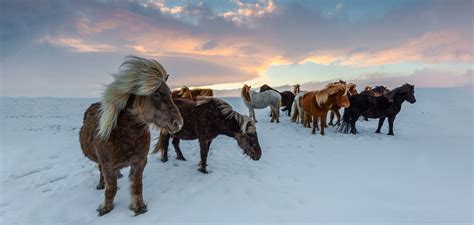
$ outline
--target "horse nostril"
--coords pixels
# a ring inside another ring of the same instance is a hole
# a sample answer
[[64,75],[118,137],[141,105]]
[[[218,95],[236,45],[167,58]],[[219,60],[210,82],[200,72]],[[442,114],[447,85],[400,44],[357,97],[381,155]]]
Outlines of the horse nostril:
[[179,128],[180,127],[180,123],[178,121],[174,121],[173,124],[174,127]]

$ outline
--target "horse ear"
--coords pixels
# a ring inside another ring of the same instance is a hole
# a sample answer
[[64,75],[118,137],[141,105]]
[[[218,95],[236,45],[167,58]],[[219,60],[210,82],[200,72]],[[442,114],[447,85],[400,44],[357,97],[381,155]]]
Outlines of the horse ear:
[[252,123],[251,121],[248,121],[246,125],[246,127],[245,132],[248,133],[254,134],[256,132],[256,128],[255,127]]

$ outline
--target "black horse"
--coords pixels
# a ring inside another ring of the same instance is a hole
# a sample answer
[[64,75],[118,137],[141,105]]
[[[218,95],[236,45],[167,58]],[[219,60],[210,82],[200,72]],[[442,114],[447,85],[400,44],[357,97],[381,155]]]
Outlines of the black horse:
[[260,88],[260,93],[269,90],[273,90],[277,92],[281,95],[281,99],[282,105],[280,106],[285,107],[281,110],[283,111],[287,111],[287,115],[290,116],[291,116],[291,112],[293,103],[295,98],[295,95],[290,91],[286,91],[280,92],[276,90],[265,84]]
[[156,153],[161,150],[162,156],[162,161],[165,162],[168,160],[168,147],[170,138],[173,138],[172,143],[177,155],[177,159],[181,160],[185,160],[179,146],[180,140],[199,140],[201,161],[200,161],[198,170],[203,173],[207,173],[206,169],[208,152],[213,139],[220,135],[225,135],[233,138],[237,140],[238,146],[242,149],[244,154],[248,155],[253,160],[259,160],[262,154],[257,135],[255,124],[248,116],[242,115],[235,111],[228,103],[221,99],[209,97],[197,97],[195,102],[184,99],[174,98],[173,100],[180,112],[184,122],[184,124],[180,131],[173,134],[166,132],[161,132],[159,140],[152,153]]
[[377,97],[371,95],[365,94],[354,95],[349,98],[350,102],[350,106],[344,110],[342,125],[338,128],[340,132],[348,133],[350,129],[350,133],[354,134],[358,133],[355,124],[358,119],[361,115],[368,118],[379,118],[378,128],[375,133],[379,133],[385,119],[388,118],[389,126],[389,130],[388,135],[394,135],[393,130],[393,125],[396,115],[400,112],[402,103],[406,100],[412,104],[416,102],[414,94],[414,85],[404,84],[403,86],[396,88],[385,95]]

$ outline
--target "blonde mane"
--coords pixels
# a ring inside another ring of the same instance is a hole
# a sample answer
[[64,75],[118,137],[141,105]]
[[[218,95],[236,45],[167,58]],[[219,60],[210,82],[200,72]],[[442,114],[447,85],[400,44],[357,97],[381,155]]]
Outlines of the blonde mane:
[[348,89],[345,83],[334,83],[326,85],[326,88],[316,92],[315,94],[315,98],[318,106],[320,107],[328,101],[329,96],[338,92],[344,91],[344,94],[342,95],[347,95]]
[[245,133],[246,131],[247,124],[250,122],[254,125],[253,121],[247,116],[241,114],[233,110],[232,106],[222,99],[214,97],[202,96],[198,96],[197,99],[196,106],[208,103],[212,101],[217,105],[217,107],[225,118],[229,120],[230,119],[236,120],[239,125],[240,125],[241,129],[241,131]]
[[100,118],[98,130],[98,136],[106,141],[110,136],[111,132],[116,125],[119,114],[124,109],[131,94],[143,96],[151,95],[153,93],[166,81],[168,74],[161,64],[152,59],[147,59],[135,56],[127,56],[116,74],[113,74],[114,81],[108,85],[107,85],[102,98],[100,112]]

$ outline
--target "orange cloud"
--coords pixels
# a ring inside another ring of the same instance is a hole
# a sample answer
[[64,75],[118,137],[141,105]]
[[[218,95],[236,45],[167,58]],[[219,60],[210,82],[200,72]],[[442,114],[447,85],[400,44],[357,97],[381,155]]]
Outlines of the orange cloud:
[[88,43],[88,42],[81,39],[75,38],[63,37],[59,36],[61,37],[46,37],[39,41],[44,42],[58,46],[66,47],[72,49],[72,51],[77,52],[110,52],[115,50],[116,48],[113,46],[108,44],[94,43]]

